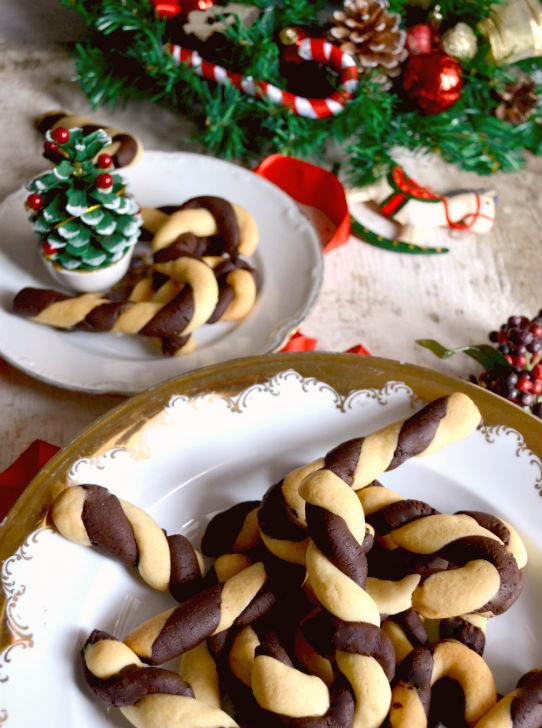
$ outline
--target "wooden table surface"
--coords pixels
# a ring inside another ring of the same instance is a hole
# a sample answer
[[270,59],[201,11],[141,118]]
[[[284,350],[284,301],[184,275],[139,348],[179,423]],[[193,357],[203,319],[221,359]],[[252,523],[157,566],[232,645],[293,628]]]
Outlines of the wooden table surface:
[[[515,313],[534,316],[542,304],[540,289],[542,262],[540,241],[541,213],[539,196],[542,167],[540,159],[529,158],[522,172],[482,177],[453,168],[437,157],[410,155],[398,149],[397,159],[417,181],[439,192],[472,187],[497,189],[500,199],[496,225],[490,234],[477,237],[470,234],[454,240],[440,233],[431,241],[449,240],[451,253],[441,256],[411,256],[387,252],[351,238],[347,244],[325,256],[325,279],[318,303],[302,327],[303,333],[318,339],[318,350],[341,351],[360,343],[375,355],[408,361],[464,377],[477,370],[476,364],[463,355],[443,363],[415,344],[418,338],[435,338],[450,346],[487,342],[487,333]],[[122,110],[90,112],[88,102],[72,79],[75,70],[65,48],[57,43],[61,32],[57,23],[44,23],[27,1],[17,4],[19,16],[4,26],[4,40],[0,39],[0,102],[2,125],[0,200],[21,186],[44,167],[41,155],[42,139],[33,126],[34,117],[51,109],[67,108],[139,134],[146,148],[170,151],[191,148],[181,142],[189,138],[191,125],[174,114],[146,103],[133,104]],[[63,446],[90,422],[123,400],[117,396],[75,393],[41,383],[4,362],[0,366],[0,470],[9,465],[36,437]],[[41,10],[56,19],[57,10],[48,1]],[[32,22],[49,29],[32,33]]]

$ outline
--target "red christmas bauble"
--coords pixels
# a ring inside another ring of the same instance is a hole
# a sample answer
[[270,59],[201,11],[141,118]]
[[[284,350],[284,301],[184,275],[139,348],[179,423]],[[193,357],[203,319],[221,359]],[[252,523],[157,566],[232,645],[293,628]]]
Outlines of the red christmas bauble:
[[112,187],[113,183],[113,179],[111,175],[106,173],[100,173],[96,178],[95,183],[97,188],[102,189],[107,189]]
[[152,4],[154,5],[157,15],[161,18],[169,19],[173,18],[181,12],[181,7],[177,1],[173,0],[152,0]]
[[430,53],[433,48],[434,42],[434,35],[433,30],[428,24],[417,24],[410,27],[407,31],[406,46],[410,53],[414,55]]
[[180,4],[182,14],[186,16],[189,13],[194,10],[198,10],[202,11],[208,9],[214,5],[214,0],[181,0]]
[[25,204],[28,208],[33,211],[37,211],[41,209],[43,205],[43,198],[39,194],[33,193],[27,197]]
[[55,247],[49,244],[47,240],[42,241],[42,252],[46,255],[51,255],[55,253],[56,249]]
[[428,54],[414,55],[409,58],[403,77],[403,87],[409,97],[415,100],[420,108],[427,114],[435,114],[440,113],[455,104],[460,98],[463,85],[460,62],[440,51],[435,51]]
[[58,127],[51,132],[51,138],[58,144],[64,144],[68,141],[70,137],[69,133],[64,127]]
[[214,5],[214,0],[151,0],[157,14],[160,18],[171,19],[180,14],[182,17],[186,17],[192,10],[205,10]]
[[99,155],[96,162],[96,166],[101,169],[109,169],[113,164],[113,158],[109,155],[104,153]]
[[59,148],[58,145],[52,142],[45,141],[43,147],[45,155],[46,154],[53,154],[57,152]]

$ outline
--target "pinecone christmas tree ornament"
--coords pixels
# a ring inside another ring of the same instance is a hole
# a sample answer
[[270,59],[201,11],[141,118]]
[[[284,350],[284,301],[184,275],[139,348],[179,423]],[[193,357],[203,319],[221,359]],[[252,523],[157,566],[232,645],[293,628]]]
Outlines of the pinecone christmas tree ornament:
[[343,10],[335,10],[332,15],[332,26],[327,33],[327,38],[356,59],[362,73],[375,72],[375,80],[387,88],[391,85],[390,79],[400,74],[402,62],[406,59],[408,52],[405,46],[406,40],[406,31],[400,28],[400,16],[396,13],[389,13],[387,0],[345,0]]
[[518,125],[528,120],[532,113],[536,107],[538,99],[533,79],[527,74],[521,74],[513,81],[496,90],[495,92],[497,97],[501,102],[494,112],[496,117],[513,125]]
[[111,143],[111,139],[102,128],[85,135],[82,128],[65,129],[61,127],[46,133],[45,155],[58,161],[52,170],[41,173],[26,186],[31,193],[25,202],[32,224],[41,244],[40,255],[51,275],[64,286],[79,291],[93,291],[104,290],[119,280],[128,268],[133,249],[139,237],[142,220],[136,201],[125,194],[125,185],[120,175],[112,172],[113,159],[108,155],[100,152]]

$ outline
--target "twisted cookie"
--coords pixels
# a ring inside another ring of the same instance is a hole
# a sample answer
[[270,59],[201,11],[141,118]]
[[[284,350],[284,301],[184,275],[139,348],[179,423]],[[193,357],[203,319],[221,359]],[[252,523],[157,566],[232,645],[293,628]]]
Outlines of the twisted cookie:
[[[469,726],[473,726],[495,703],[497,695],[493,676],[487,665],[479,655],[465,646],[453,640],[444,640],[432,648],[420,647],[414,649],[402,662],[393,686],[389,723],[390,728],[427,728],[430,709],[432,713],[439,707],[431,704],[432,687],[443,678],[449,678],[461,687],[464,699],[464,719]],[[452,705],[445,704],[445,711],[448,715]]]
[[[420,574],[421,580],[412,593],[412,607],[427,618],[444,619],[477,612],[487,617],[504,612],[515,602],[522,590],[522,578],[518,563],[524,566],[526,559],[526,551],[517,533],[509,526],[495,517],[474,512],[449,515],[440,513],[427,504],[420,501],[403,499],[396,493],[377,484],[359,490],[358,494],[368,521],[373,526],[378,545],[369,556],[371,573],[385,579],[403,579],[407,575]],[[497,534],[498,532],[507,542],[506,546]]]
[[540,728],[542,724],[542,672],[539,668],[526,673],[518,682],[516,689],[502,698],[497,704],[476,723],[476,728]]
[[200,728],[238,728],[237,723],[223,711],[194,698],[191,686],[175,673],[164,669],[143,666],[137,656],[124,644],[110,635],[96,630],[88,638],[82,651],[86,681],[92,691],[106,706],[119,708],[125,717],[138,728],[188,728],[192,726]]
[[[143,153],[143,147],[141,141],[135,136],[111,127],[106,127],[80,115],[75,115],[68,111],[59,110],[46,113],[36,121],[36,127],[44,136],[47,131],[62,127],[66,129],[76,128],[82,128],[84,134],[88,134],[102,127],[112,139],[112,144],[100,152],[112,156],[114,168],[125,167],[136,163],[140,160]],[[61,155],[57,161],[62,161],[63,157]]]
[[67,488],[60,493],[52,504],[50,515],[54,526],[67,539],[84,546],[92,546],[102,553],[118,560],[128,566],[137,566],[141,576],[148,585],[159,591],[169,591],[176,600],[182,601],[201,589],[203,565],[201,556],[184,536],[179,534],[167,536],[151,517],[135,506],[118,498],[100,485],[82,485]]
[[237,573],[225,582],[208,588],[192,597],[177,607],[163,612],[148,620],[128,634],[124,641],[143,660],[151,664],[161,664],[191,649],[207,638],[225,631],[234,626],[244,626],[265,614],[277,601],[278,593],[300,586],[300,572],[281,575],[280,584],[272,573],[268,574],[270,567],[258,561]]
[[389,681],[393,675],[394,663],[393,647],[386,634],[380,630],[380,617],[378,607],[365,589],[367,573],[366,552],[372,542],[366,535],[363,511],[355,492],[339,477],[328,468],[313,473],[306,478],[299,492],[306,502],[306,518],[311,539],[306,554],[306,565],[309,584],[319,602],[332,619],[334,655],[338,668],[350,684],[355,700],[352,728],[379,728],[388,711],[391,695]]
[[450,395],[434,400],[408,419],[392,424],[368,436],[347,441],[328,452],[325,458],[292,472],[288,477],[268,491],[264,498],[258,515],[262,538],[267,547],[278,557],[296,563],[303,563],[305,549],[308,544],[303,500],[299,494],[299,486],[310,472],[325,467],[352,488],[358,490],[366,486],[383,472],[394,469],[411,457],[428,455],[472,433],[480,423],[481,417],[479,410],[468,396],[458,391]]
[[[251,256],[255,251],[260,237],[255,220],[245,208],[234,203],[230,203],[222,198],[211,196],[199,196],[189,200],[179,207],[169,207],[156,210],[152,208],[141,208],[145,229],[154,234],[152,241],[153,254],[174,256],[177,249],[192,245],[200,245],[197,255],[227,255],[234,258],[238,255]],[[204,239],[198,243],[197,238]],[[168,270],[163,271],[169,275]]]

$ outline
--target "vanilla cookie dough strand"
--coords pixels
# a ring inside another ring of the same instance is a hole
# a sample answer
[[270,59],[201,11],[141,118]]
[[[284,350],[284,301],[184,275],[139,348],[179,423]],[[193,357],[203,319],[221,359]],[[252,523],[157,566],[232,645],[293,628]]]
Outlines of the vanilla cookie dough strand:
[[[339,477],[327,468],[308,475],[299,492],[306,502],[307,525],[311,538],[306,555],[306,565],[309,584],[319,602],[328,613],[343,623],[337,630],[335,658],[338,667],[350,684],[356,702],[352,728],[379,728],[384,720],[390,706],[391,692],[389,682],[394,670],[394,651],[388,637],[380,628],[379,608],[366,591],[367,566],[365,552],[372,540],[367,541],[363,509],[354,491]],[[378,653],[384,643],[388,659],[374,653],[375,635]]]
[[540,728],[542,724],[542,673],[540,669],[535,669],[523,675],[518,682],[515,690],[505,696],[477,722],[475,728]]
[[238,728],[237,723],[223,711],[196,699],[190,685],[174,672],[160,668],[143,666],[137,656],[124,644],[107,633],[96,630],[88,637],[82,651],[82,656],[87,684],[91,690],[105,706],[119,708],[128,721],[138,728]]
[[433,685],[443,678],[450,678],[460,685],[464,698],[464,719],[469,726],[473,726],[496,703],[497,695],[493,676],[484,659],[464,645],[453,640],[444,640],[429,648],[419,647],[413,650],[403,661],[394,682],[389,720],[390,728],[426,728],[431,702],[431,693]]
[[62,127],[68,129],[76,127],[82,129],[84,134],[88,134],[102,127],[112,139],[112,144],[100,152],[108,154],[112,157],[115,168],[125,167],[139,162],[143,154],[143,146],[139,138],[132,134],[111,127],[99,124],[84,116],[76,115],[68,111],[60,110],[46,113],[36,121],[36,127],[44,136],[47,131]]
[[129,566],[137,566],[143,580],[153,588],[162,591],[169,591],[176,600],[182,601],[202,588],[202,557],[184,536],[179,534],[167,536],[151,517],[135,506],[118,498],[102,486],[88,484],[68,487],[60,493],[52,504],[50,516],[54,526],[65,538],[81,545],[95,548],[102,553]]
[[233,626],[245,626],[267,613],[276,603],[279,595],[300,587],[299,573],[285,574],[281,580],[277,575],[268,575],[269,568],[259,561],[237,573],[224,583],[213,586],[195,595],[176,608],[163,612],[148,620],[128,634],[124,641],[141,659],[151,664],[161,664],[185,652],[211,636],[217,635]]

